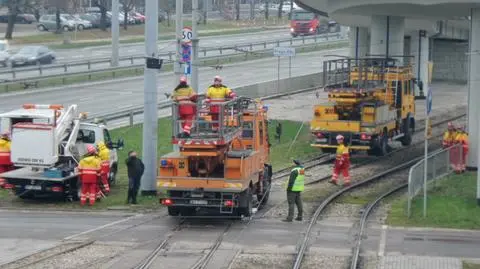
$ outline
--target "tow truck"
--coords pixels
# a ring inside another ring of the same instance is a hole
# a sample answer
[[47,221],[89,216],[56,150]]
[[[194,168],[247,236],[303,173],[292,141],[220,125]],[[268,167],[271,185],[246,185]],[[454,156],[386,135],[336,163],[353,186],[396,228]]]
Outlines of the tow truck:
[[180,151],[168,153],[160,158],[157,185],[160,192],[165,192],[166,196],[159,201],[168,208],[169,216],[192,216],[203,210],[207,215],[214,214],[226,215],[232,217],[251,216],[256,208],[260,207],[268,201],[272,177],[272,166],[268,163],[270,147],[268,136],[267,108],[259,101],[241,97],[221,103],[214,103],[220,107],[219,119],[214,121],[209,113],[210,104],[198,105],[189,139],[181,136],[180,120],[178,116],[178,104],[172,104],[172,120],[173,130],[172,143],[179,146]]
[[352,151],[366,151],[371,155],[383,156],[388,154],[388,141],[400,141],[405,147],[411,143],[415,125],[415,113],[414,78],[411,65],[407,64],[400,65],[398,59],[388,58],[366,58],[362,59],[342,58],[325,61],[323,71],[324,89],[328,94],[328,101],[314,106],[314,116],[311,122],[311,131],[314,136],[312,146],[320,148],[325,152],[334,152],[337,145],[335,137],[341,133],[345,138],[345,142]]
[[0,174],[0,180],[4,189],[11,189],[15,195],[21,198],[31,198],[45,196],[59,196],[68,200],[78,200],[80,195],[80,183],[76,169],[80,160],[86,153],[87,145],[95,145],[102,140],[110,150],[110,168],[109,181],[111,185],[115,183],[118,165],[117,149],[123,148],[123,141],[119,139],[117,143],[112,142],[109,132],[105,125],[85,122],[87,113],[79,113],[76,105],[71,105],[65,108],[61,105],[47,105],[25,104],[23,108],[0,114],[0,132],[11,132],[11,161],[17,169]]

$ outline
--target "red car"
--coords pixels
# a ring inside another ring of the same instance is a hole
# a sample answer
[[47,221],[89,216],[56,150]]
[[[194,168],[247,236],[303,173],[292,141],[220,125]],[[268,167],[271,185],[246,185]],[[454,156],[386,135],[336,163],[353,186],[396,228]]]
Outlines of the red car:
[[145,19],[146,17],[140,13],[136,12],[131,12],[129,15],[133,18],[134,18],[136,24],[141,24],[145,23]]

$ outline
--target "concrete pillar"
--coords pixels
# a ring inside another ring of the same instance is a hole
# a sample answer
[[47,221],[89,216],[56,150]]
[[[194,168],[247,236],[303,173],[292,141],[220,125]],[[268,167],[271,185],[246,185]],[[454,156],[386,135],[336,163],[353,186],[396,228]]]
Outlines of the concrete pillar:
[[369,48],[368,39],[368,29],[364,27],[350,27],[350,57],[355,58],[364,58],[368,53]]
[[[471,9],[471,24],[469,44],[469,74],[468,85],[469,89],[468,96],[468,131],[470,140],[469,143],[469,151],[467,161],[467,167],[477,169],[480,161],[478,158],[480,156],[479,149],[480,151],[479,142],[480,136],[479,131],[480,119],[479,114],[478,103],[480,100],[480,35],[480,8]],[[477,202],[480,206],[480,174],[477,172]]]
[[429,46],[429,39],[426,31],[420,30],[415,32],[411,35],[410,42],[410,55],[415,56],[411,60],[414,67],[414,72],[415,76],[418,80],[422,82],[423,86],[423,91],[420,91],[419,87],[417,82],[415,89],[415,95],[425,97],[425,95],[428,91],[428,68]]
[[[388,16],[378,16],[376,15],[371,18],[370,48],[370,54],[374,56],[389,57],[396,56],[404,56],[404,41],[405,21],[404,17]],[[398,57],[399,64],[403,64],[403,57]]]

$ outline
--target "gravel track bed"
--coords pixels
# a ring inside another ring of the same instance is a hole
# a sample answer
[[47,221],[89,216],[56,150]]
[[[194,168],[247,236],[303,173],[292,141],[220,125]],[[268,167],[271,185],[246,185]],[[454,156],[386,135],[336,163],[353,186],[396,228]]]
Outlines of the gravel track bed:
[[[244,254],[244,253],[237,256],[234,263],[227,269],[262,269],[266,268],[279,269],[290,269],[294,260],[294,255],[288,254]],[[349,257],[326,255],[316,253],[315,255],[307,255],[301,267],[303,269],[343,269],[347,266]]]
[[21,268],[30,269],[50,269],[52,268],[61,269],[94,268],[101,268],[101,266],[106,260],[114,257],[120,254],[127,249],[127,247],[99,245],[93,244],[77,250],[60,255],[34,265]]

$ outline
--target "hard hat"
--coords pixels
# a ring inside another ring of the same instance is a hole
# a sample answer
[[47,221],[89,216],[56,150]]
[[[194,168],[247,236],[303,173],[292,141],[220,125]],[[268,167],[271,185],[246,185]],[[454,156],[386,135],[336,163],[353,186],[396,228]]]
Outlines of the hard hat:
[[450,129],[454,129],[455,127],[453,123],[452,122],[448,122],[448,127],[446,128]]
[[336,140],[342,140],[345,138],[341,135],[337,135],[336,138]]
[[185,76],[181,76],[180,79],[181,84],[182,83],[186,83],[187,81],[187,77]]
[[221,77],[217,75],[217,76],[214,77],[214,81],[217,81],[222,82],[222,78]]
[[0,136],[1,137],[3,137],[9,139],[10,137],[10,132],[7,131],[7,132],[2,133]]
[[301,165],[301,162],[299,160],[295,159],[294,158],[293,163],[297,165]]
[[96,152],[96,150],[94,146],[92,145],[87,145],[87,153],[90,154],[95,154]]

